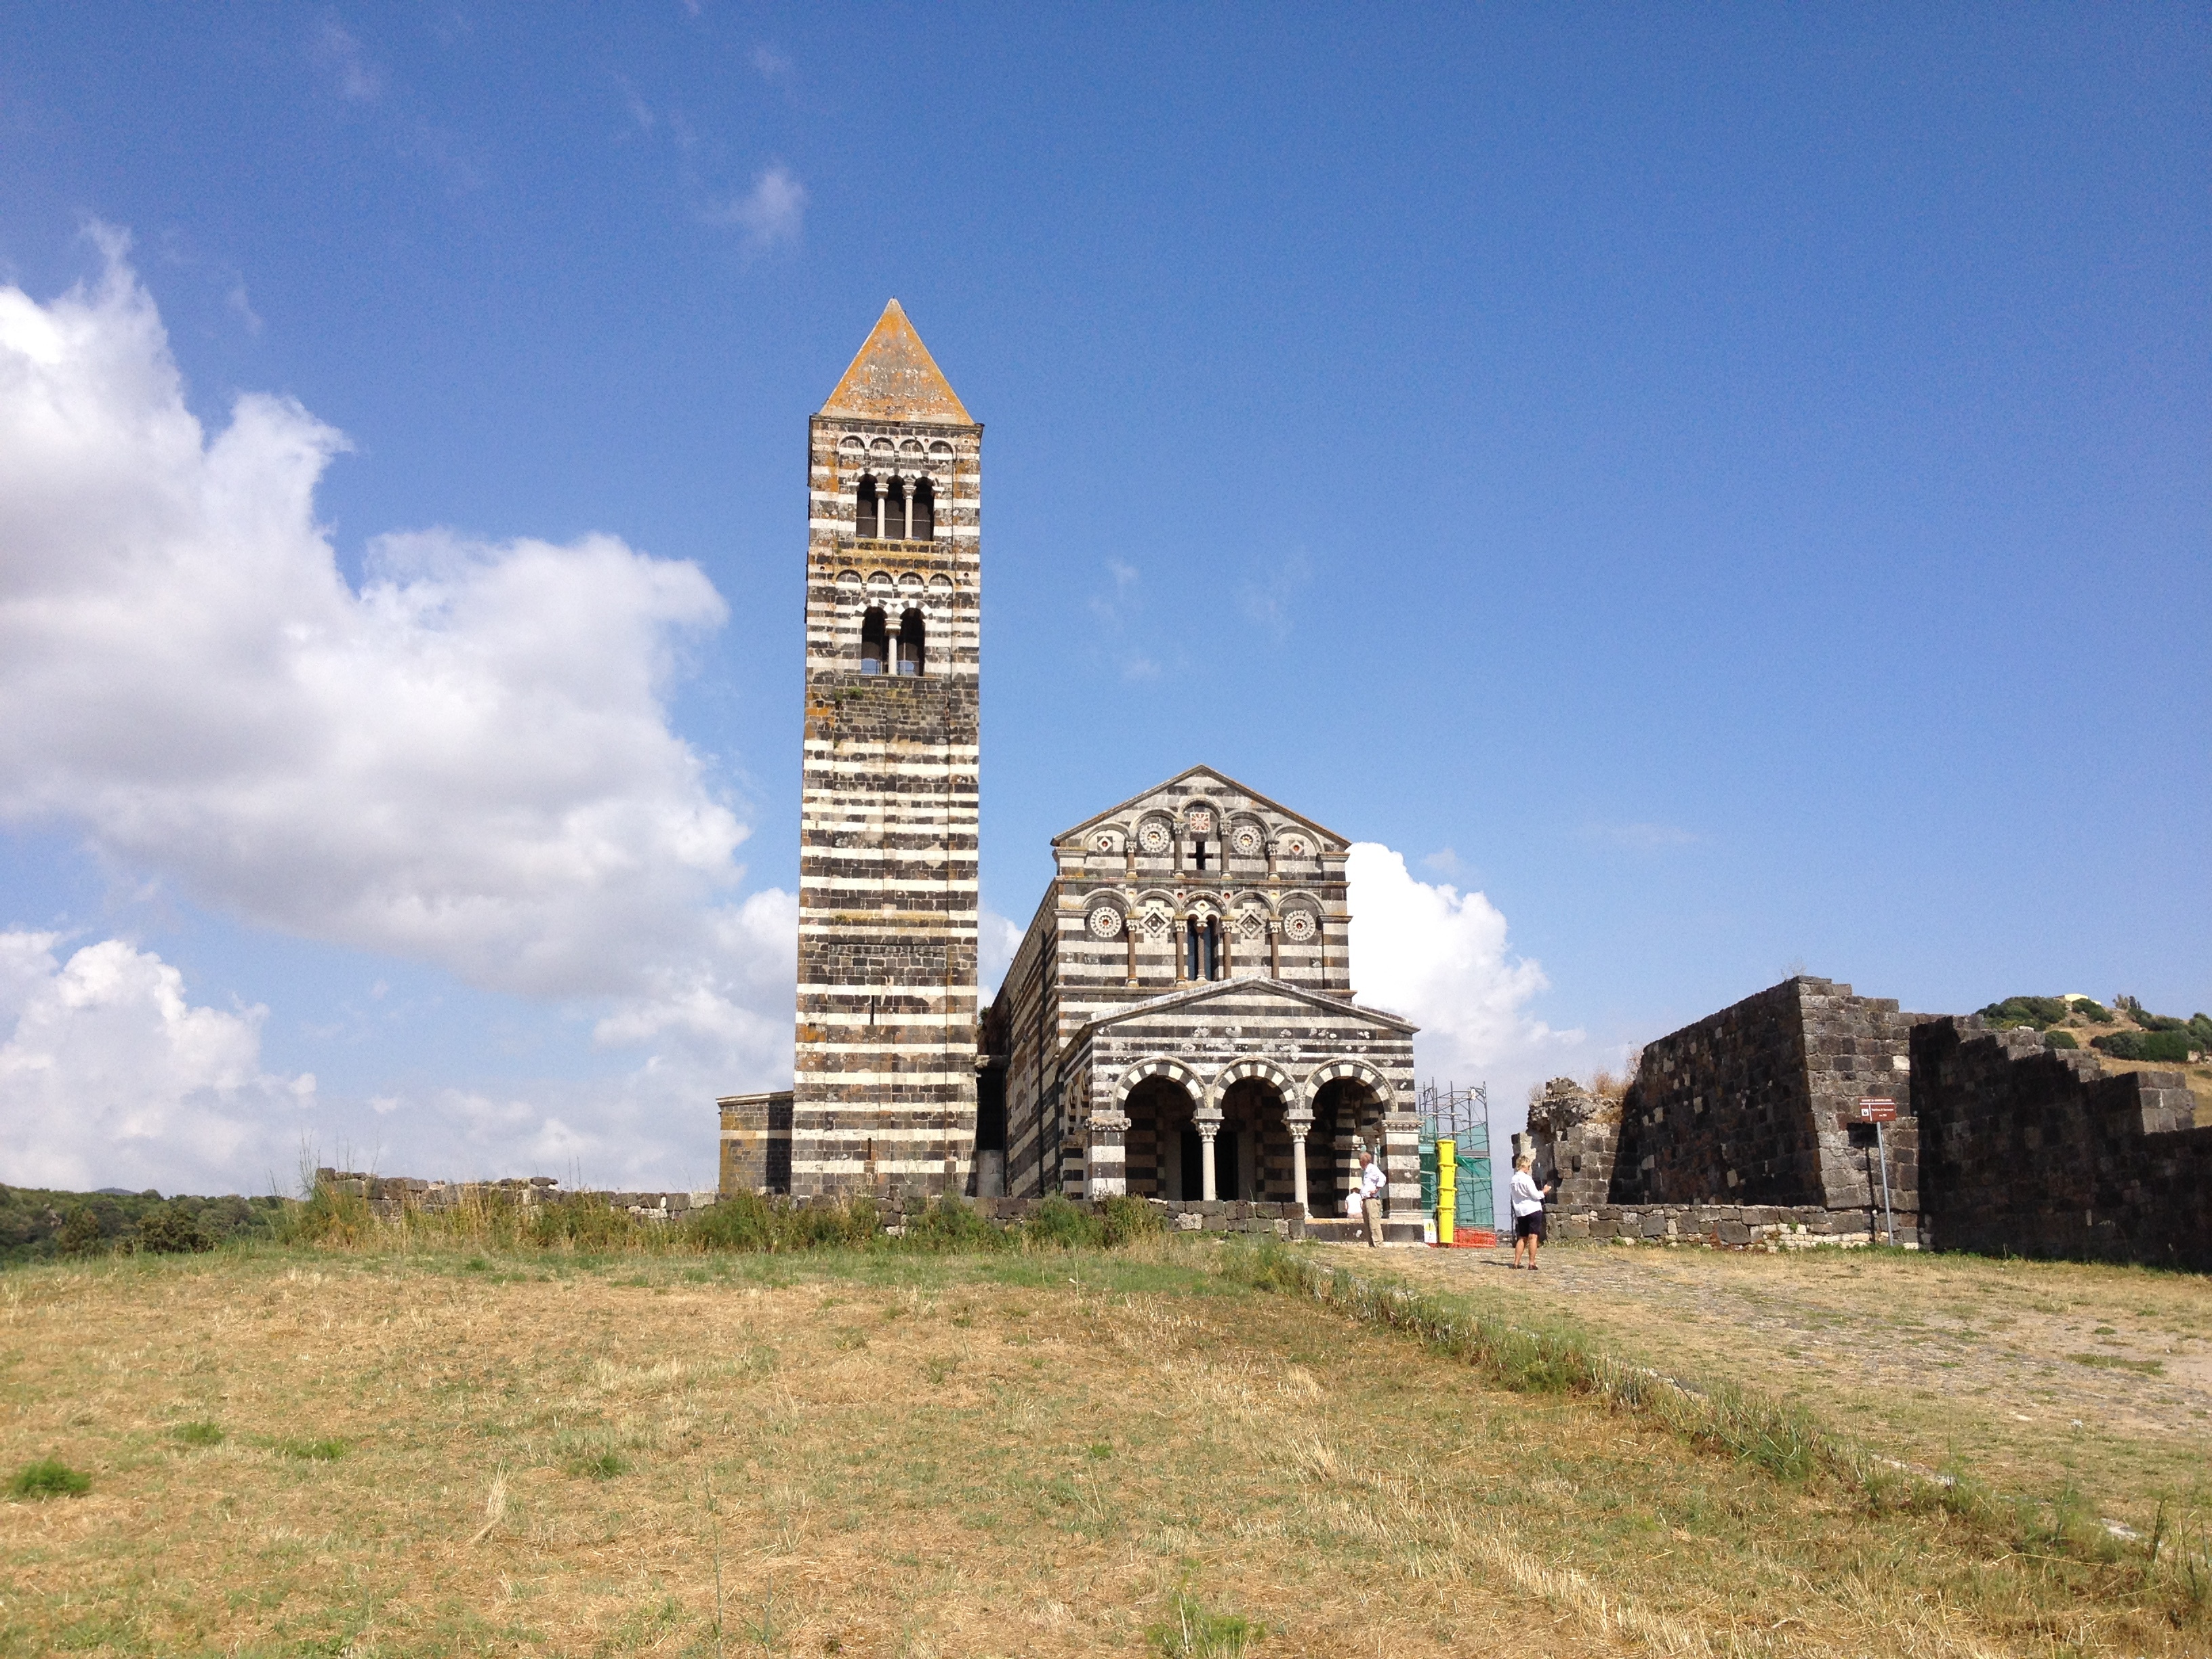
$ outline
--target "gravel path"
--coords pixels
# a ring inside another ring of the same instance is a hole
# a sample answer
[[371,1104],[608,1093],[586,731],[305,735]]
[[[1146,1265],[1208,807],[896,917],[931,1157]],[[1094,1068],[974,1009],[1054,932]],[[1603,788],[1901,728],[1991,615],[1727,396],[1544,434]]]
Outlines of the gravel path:
[[2212,1479],[2212,1278],[2094,1266],[1838,1250],[1772,1255],[1702,1249],[1568,1245],[1547,1248],[1538,1273],[1512,1270],[1505,1250],[1340,1250],[1343,1256],[1413,1282],[1543,1304],[1662,1367],[1690,1377],[1723,1378],[1803,1399],[1831,1419],[1930,1463],[1966,1454],[1995,1478],[2078,1470],[2121,1497],[2205,1492]]

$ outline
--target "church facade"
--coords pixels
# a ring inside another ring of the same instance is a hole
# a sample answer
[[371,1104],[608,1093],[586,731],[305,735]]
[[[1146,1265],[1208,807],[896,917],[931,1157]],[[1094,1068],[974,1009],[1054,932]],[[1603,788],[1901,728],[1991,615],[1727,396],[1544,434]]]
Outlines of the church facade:
[[1057,869],[985,1020],[984,1182],[991,1185],[994,1097],[1003,1100],[1005,1189],[1015,1196],[1133,1194],[1176,1200],[1243,1200],[1293,1203],[1332,1216],[1357,1182],[1361,1148],[1377,1153],[1389,1178],[1388,1237],[1419,1241],[1421,1229],[1411,1024],[1355,1001],[1349,963],[1346,840],[1213,769],[1198,766],[1066,831],[1053,842]]
[[1354,1179],[1361,1146],[1382,1156],[1389,1180],[1389,1237],[1421,1236],[1410,1024],[1352,1000],[1343,838],[1220,774],[1197,767],[1055,837],[1056,872],[994,1004],[978,1018],[977,975],[981,434],[894,300],[809,428],[805,689],[795,1060],[793,1090],[723,1098],[721,1188],[813,1197],[895,1188],[931,1194],[1256,1199],[1333,1211]]

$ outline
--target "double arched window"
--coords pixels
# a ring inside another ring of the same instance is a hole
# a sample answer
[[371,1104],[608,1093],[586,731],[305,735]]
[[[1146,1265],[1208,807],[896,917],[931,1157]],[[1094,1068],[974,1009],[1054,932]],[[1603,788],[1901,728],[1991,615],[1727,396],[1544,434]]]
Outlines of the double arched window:
[[860,671],[865,674],[923,675],[926,663],[926,626],[921,610],[910,607],[903,612],[896,637],[890,634],[885,611],[880,607],[870,607],[862,620]]
[[854,534],[858,539],[933,540],[934,537],[934,490],[928,478],[916,479],[911,485],[896,476],[880,483],[872,475],[863,475],[855,489]]

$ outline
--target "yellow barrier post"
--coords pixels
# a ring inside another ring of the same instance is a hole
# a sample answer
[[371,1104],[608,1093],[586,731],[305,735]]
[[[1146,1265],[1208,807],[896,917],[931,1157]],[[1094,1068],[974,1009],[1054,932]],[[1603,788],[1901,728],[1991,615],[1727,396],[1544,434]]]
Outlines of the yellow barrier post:
[[1437,1244],[1448,1248],[1453,1244],[1456,1201],[1456,1174],[1455,1139],[1442,1138],[1437,1143],[1437,1209],[1436,1231]]

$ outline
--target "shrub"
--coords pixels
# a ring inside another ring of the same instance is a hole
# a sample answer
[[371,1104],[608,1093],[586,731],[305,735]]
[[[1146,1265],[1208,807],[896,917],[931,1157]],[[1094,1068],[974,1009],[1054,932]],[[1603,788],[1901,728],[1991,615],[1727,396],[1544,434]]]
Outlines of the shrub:
[[908,1244],[927,1249],[994,1250],[1005,1248],[1009,1242],[1008,1235],[959,1198],[946,1194],[908,1222],[905,1237]]
[[2202,1051],[2208,1044],[2185,1027],[2177,1030],[2159,1030],[2144,1032],[2116,1032],[2092,1038],[2092,1046],[2118,1059],[2167,1064],[2185,1064],[2192,1051]]
[[356,1193],[343,1192],[330,1183],[315,1178],[306,1199],[288,1203],[276,1232],[283,1243],[349,1245],[365,1243],[375,1234],[378,1224],[368,1200]]
[[1107,1226],[1100,1218],[1088,1214],[1058,1193],[1045,1196],[1022,1222],[1023,1237],[1031,1244],[1065,1249],[1099,1248],[1106,1242]]
[[139,1219],[135,1245],[140,1251],[158,1254],[181,1254],[204,1252],[213,1249],[216,1241],[203,1230],[198,1215],[175,1204],[165,1204],[143,1214]]
[[74,1204],[63,1218],[55,1238],[59,1254],[67,1256],[82,1256],[106,1250],[116,1230],[107,1224],[114,1206],[96,1200]]
[[52,1497],[82,1495],[89,1490],[90,1477],[67,1466],[56,1458],[48,1456],[23,1466],[10,1480],[9,1488],[11,1498],[44,1500]]
[[1118,1247],[1164,1232],[1166,1224],[1164,1212],[1145,1199],[1127,1194],[1112,1194],[1104,1199],[1098,1206],[1108,1247]]
[[574,1249],[600,1250],[626,1248],[645,1242],[644,1229],[648,1225],[626,1210],[617,1210],[603,1194],[589,1194],[553,1200],[537,1206],[523,1231],[530,1242],[540,1248],[564,1247]]
[[2070,1010],[2062,997],[2014,996],[1984,1007],[1978,1013],[1990,1026],[1999,1029],[2027,1025],[2039,1031],[2064,1020]]
[[2085,997],[2075,1000],[2070,1006],[2074,1015],[2092,1024],[2110,1024],[2113,1018],[2111,1012],[2103,1006]]
[[2065,1030],[2051,1029],[2043,1032],[2046,1047],[2056,1049],[2078,1049],[2080,1045],[2075,1037]]
[[862,1195],[836,1204],[795,1204],[787,1199],[745,1194],[725,1198],[709,1208],[692,1212],[681,1225],[680,1239],[694,1249],[773,1253],[826,1248],[858,1248],[872,1243],[881,1235],[880,1212],[873,1200]]

